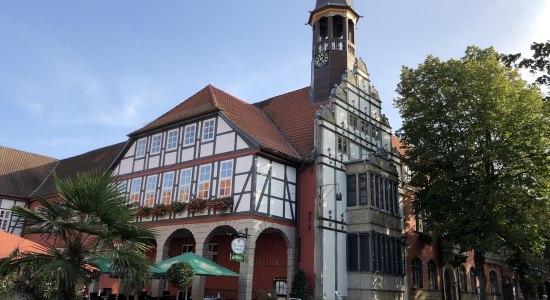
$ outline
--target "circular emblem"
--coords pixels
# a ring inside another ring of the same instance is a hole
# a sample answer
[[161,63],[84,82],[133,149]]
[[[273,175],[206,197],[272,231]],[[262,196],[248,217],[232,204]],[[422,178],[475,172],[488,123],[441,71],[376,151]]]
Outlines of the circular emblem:
[[244,239],[240,238],[235,238],[237,239],[232,240],[231,245],[232,251],[237,254],[241,254],[244,252],[245,248],[245,243]]
[[327,52],[324,51],[317,54],[314,59],[314,63],[316,67],[321,67],[327,64],[329,58]]

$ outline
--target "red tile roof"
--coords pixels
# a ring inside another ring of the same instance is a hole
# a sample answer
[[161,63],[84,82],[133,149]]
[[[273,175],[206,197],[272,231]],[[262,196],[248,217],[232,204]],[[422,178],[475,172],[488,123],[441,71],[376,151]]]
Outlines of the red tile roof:
[[20,171],[31,168],[42,166],[50,163],[56,161],[56,159],[40,155],[9,148],[0,146],[0,175],[5,175],[9,173]]
[[299,154],[264,112],[257,107],[224,92],[210,85],[204,88],[160,117],[155,120],[144,127],[130,134],[130,136],[136,135],[165,126],[175,124],[186,119],[212,112],[219,111],[226,116],[259,144],[262,149],[295,159],[301,159]]
[[254,104],[264,111],[299,153],[304,160],[309,160],[313,149],[314,141],[314,126],[315,112],[319,109],[320,105],[328,103],[328,101],[315,104],[311,104],[309,100],[310,87],[306,87],[301,89],[271,98],[262,102]]

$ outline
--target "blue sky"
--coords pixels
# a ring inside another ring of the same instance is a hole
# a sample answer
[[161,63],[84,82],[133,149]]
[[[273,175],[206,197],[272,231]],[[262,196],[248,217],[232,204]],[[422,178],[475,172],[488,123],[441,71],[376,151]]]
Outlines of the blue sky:
[[[243,1],[204,0],[198,1],[171,0],[159,1],[102,0],[90,1],[53,1],[0,1],[0,145],[57,158],[65,158],[125,140],[128,134],[158,117],[208,84],[213,85],[248,102],[255,102],[310,85],[311,29],[305,24],[315,4],[313,0]],[[355,8],[364,17],[359,21],[357,36],[357,54],[365,60],[373,83],[380,92],[384,111],[395,131],[401,124],[398,112],[392,105],[402,65],[414,67],[430,54],[446,59],[461,57],[467,45],[493,46],[501,53],[528,53],[529,45],[535,41],[542,42],[550,39],[550,0],[417,0],[355,0]]]

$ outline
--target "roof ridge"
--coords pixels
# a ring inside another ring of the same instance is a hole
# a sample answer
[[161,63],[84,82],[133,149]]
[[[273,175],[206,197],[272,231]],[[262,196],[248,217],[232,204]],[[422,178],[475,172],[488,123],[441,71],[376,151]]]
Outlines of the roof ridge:
[[215,107],[216,107],[223,110],[223,108],[221,108],[219,104],[216,96],[214,92],[214,89],[218,90],[220,89],[215,88],[212,84],[208,84],[207,87],[209,91],[212,101]]
[[49,178],[55,171],[55,170],[59,165],[61,162],[61,160],[59,160],[55,162],[55,164],[48,173],[48,175],[44,177],[44,178],[41,182],[27,197],[31,198],[35,193],[39,191]]
[[260,106],[276,98],[280,97],[297,92],[308,88],[311,88],[311,86],[304,86],[306,87],[299,88],[282,94],[274,96],[264,100],[257,102],[253,103],[252,105],[256,106]]

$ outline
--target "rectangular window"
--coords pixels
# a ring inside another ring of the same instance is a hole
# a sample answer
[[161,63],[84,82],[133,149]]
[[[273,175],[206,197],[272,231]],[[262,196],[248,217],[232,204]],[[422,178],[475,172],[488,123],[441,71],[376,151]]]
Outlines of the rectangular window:
[[385,193],[384,197],[385,199],[385,204],[384,209],[387,211],[391,211],[390,202],[390,194],[389,192],[390,182],[388,178],[384,178],[384,189]]
[[132,180],[130,194],[130,203],[134,203],[139,202],[141,187],[142,182],[142,178],[136,178]]
[[124,181],[119,181],[117,186],[119,193],[120,193],[124,195],[126,194],[127,186],[127,181],[123,180]]
[[10,214],[10,210],[0,209],[0,230],[3,231],[7,231],[9,226]]
[[213,119],[209,120],[207,120],[203,122],[202,141],[204,141],[202,142],[211,140],[214,138],[214,134],[215,120]]
[[347,206],[356,206],[356,175],[354,174],[352,175],[347,175]]
[[360,198],[359,204],[362,205],[368,205],[368,200],[367,196],[368,192],[367,187],[368,180],[367,173],[362,173],[360,174],[359,175],[359,188]]
[[194,144],[195,140],[196,130],[196,126],[197,125],[193,124],[185,127],[184,136],[184,145],[190,145]]
[[337,146],[337,150],[343,154],[348,154],[349,152],[349,143],[347,139],[342,136],[338,136],[337,141],[338,145]]
[[204,166],[200,166],[199,174],[198,193],[198,197],[204,199],[208,199],[209,195],[210,186],[211,172],[211,165],[202,165]]
[[193,245],[191,244],[183,244],[181,248],[181,254],[190,253],[194,252],[193,251]]
[[377,207],[381,209],[384,209],[384,178],[381,176],[377,176],[378,178],[378,192],[379,202]]
[[176,129],[168,132],[167,144],[166,147],[168,151],[173,150],[174,150],[177,148],[178,136],[178,129]]
[[375,202],[376,189],[375,191],[376,183],[376,179],[373,173],[369,173],[370,181],[370,205],[375,206],[374,200]]
[[218,244],[216,243],[210,243],[208,246],[208,251],[205,257],[215,262],[217,261],[218,251]]
[[392,193],[394,200],[394,204],[393,202],[394,208],[394,210],[395,214],[399,215],[399,198],[398,183],[394,181],[393,183],[392,181],[393,189]]
[[145,194],[145,197],[144,206],[153,206],[155,202],[156,189],[157,181],[157,175],[153,175],[153,176],[148,177],[147,182]]
[[357,234],[348,234],[347,237],[347,271],[351,272],[355,272],[359,271],[358,264],[359,255],[358,254],[359,247],[358,242],[358,238]]
[[145,137],[144,139],[142,139],[138,140],[137,145],[136,152],[136,156],[137,158],[144,157],[145,155],[147,141]]
[[369,253],[369,234],[365,233],[361,233],[359,237],[360,238],[359,242],[360,246],[360,271],[365,272],[366,272],[370,271],[369,260],[370,260]]
[[232,178],[233,172],[233,161],[225,161],[221,163],[220,172],[219,197],[227,197],[231,195]]
[[351,114],[349,114],[349,127],[353,128],[357,128],[358,126],[358,119],[355,115]]
[[163,178],[162,191],[161,200],[162,204],[170,204],[172,200],[172,194],[174,182],[174,172],[169,172],[171,173],[164,173]]
[[183,202],[189,202],[190,196],[191,185],[192,175],[192,169],[191,168],[187,169],[181,170],[180,175],[178,201]]
[[162,136],[161,134],[158,134],[152,137],[152,139],[150,153],[152,155],[160,153],[161,148]]

